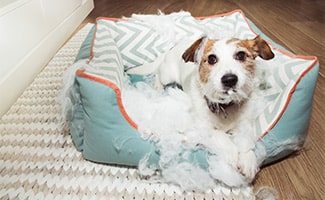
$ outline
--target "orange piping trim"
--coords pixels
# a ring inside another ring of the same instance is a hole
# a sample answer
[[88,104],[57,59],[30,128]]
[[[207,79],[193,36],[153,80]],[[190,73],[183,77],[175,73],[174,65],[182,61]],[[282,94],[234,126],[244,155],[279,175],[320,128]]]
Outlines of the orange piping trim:
[[243,11],[240,9],[237,9],[233,10],[229,12],[218,14],[209,16],[201,17],[195,17],[195,19],[201,20],[213,18],[217,17],[221,17],[230,15],[238,12],[242,14],[243,14]]
[[119,110],[120,110],[123,116],[127,121],[133,128],[138,129],[138,126],[131,118],[127,113],[124,107],[122,102],[121,93],[119,87],[110,81],[107,80],[99,77],[93,76],[84,72],[83,70],[77,70],[76,74],[79,76],[95,82],[105,85],[113,89],[116,94]]
[[114,21],[118,21],[122,20],[123,21],[128,21],[123,19],[124,18],[117,18],[103,17],[98,17],[96,18],[96,22],[99,20],[105,20]]

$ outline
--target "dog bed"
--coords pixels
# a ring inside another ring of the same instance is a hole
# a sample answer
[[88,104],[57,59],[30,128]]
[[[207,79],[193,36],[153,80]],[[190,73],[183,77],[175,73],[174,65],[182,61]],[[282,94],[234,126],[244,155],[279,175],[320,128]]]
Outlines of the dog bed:
[[[75,146],[82,154],[85,159],[95,162],[139,167],[140,161],[146,160],[147,165],[158,167],[161,153],[155,141],[148,137],[141,136],[138,125],[130,116],[123,103],[122,94],[126,78],[131,79],[131,84],[145,80],[144,76],[126,74],[129,70],[144,64],[150,64],[182,38],[198,36],[207,31],[216,38],[225,37],[252,38],[259,35],[271,44],[275,57],[274,59],[265,63],[270,69],[271,74],[264,85],[261,85],[266,105],[255,121],[255,131],[259,136],[255,152],[262,166],[284,158],[301,147],[306,137],[312,106],[313,96],[318,74],[319,64],[317,58],[312,56],[298,56],[290,52],[274,42],[260,31],[250,20],[246,18],[241,10],[236,10],[229,13],[209,17],[193,18],[188,12],[181,12],[168,15],[135,15],[130,18],[120,19],[98,18],[96,24],[89,33],[80,50],[75,63],[70,69],[73,75],[71,84],[66,83],[64,95],[67,97],[64,104],[68,123]],[[186,154],[186,162],[191,162],[203,169],[210,168],[207,158],[212,154],[203,147],[198,147]],[[162,24],[155,24],[153,18],[161,17]],[[184,155],[179,157],[182,163]],[[83,67],[86,62],[88,67]]]

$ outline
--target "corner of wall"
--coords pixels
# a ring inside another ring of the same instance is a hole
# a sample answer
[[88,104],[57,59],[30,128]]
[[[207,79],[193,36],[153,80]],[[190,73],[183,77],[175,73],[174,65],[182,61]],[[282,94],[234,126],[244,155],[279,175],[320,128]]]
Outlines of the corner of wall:
[[82,5],[75,10],[63,21],[59,24],[44,37],[40,41],[25,57],[16,64],[8,74],[4,75],[5,76],[0,83],[0,93],[1,97],[0,112],[0,117],[7,112],[7,111],[22,93],[26,88],[34,79],[39,72],[43,69],[53,56],[59,49],[74,31],[82,22],[94,7],[93,0],[83,0]]

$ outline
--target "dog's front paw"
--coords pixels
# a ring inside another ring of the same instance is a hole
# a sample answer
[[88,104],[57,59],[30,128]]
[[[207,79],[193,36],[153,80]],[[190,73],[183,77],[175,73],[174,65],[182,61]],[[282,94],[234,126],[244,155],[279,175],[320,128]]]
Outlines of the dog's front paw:
[[227,152],[225,156],[225,159],[228,164],[235,169],[238,168],[239,156],[238,149],[233,144],[229,144],[228,148],[226,148],[226,152]]
[[247,152],[239,152],[238,163],[237,167],[239,171],[246,179],[246,181],[250,183],[251,182],[254,180],[255,176],[259,169],[258,168],[256,157],[254,151],[251,150]]

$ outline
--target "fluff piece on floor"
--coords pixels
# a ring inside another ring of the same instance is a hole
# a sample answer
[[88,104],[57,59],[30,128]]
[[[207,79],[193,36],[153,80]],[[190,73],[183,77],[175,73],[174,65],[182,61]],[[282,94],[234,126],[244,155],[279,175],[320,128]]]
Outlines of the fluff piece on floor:
[[268,187],[261,187],[256,193],[255,195],[256,199],[257,200],[277,200],[279,198],[278,195],[277,191],[272,188]]

